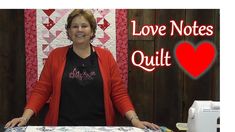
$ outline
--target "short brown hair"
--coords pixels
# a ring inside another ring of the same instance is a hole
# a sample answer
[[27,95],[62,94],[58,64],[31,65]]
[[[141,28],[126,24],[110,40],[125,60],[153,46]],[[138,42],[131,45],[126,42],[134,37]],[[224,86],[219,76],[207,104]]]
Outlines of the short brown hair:
[[69,15],[67,19],[67,25],[66,23],[65,27],[67,34],[68,38],[70,39],[70,38],[68,34],[68,30],[71,26],[72,20],[77,16],[83,16],[89,23],[93,32],[93,37],[92,35],[91,40],[95,37],[96,29],[97,29],[97,25],[96,20],[91,10],[78,9],[74,9]]

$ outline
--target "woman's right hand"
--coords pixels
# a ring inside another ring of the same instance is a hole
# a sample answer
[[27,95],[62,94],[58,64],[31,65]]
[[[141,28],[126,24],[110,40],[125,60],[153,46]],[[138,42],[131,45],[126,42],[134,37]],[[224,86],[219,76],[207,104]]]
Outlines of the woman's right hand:
[[27,124],[28,120],[27,118],[23,117],[18,117],[20,118],[15,118],[8,122],[5,126],[5,128],[11,128],[17,125],[18,126],[23,126]]

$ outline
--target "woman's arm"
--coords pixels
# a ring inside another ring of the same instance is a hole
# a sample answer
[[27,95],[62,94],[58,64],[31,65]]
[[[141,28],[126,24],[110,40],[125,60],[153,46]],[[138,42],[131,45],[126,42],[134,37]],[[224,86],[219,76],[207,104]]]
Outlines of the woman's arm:
[[155,125],[157,124],[146,122],[148,121],[140,121],[135,111],[132,103],[128,94],[127,88],[125,87],[120,75],[118,66],[111,53],[109,52],[108,51],[109,55],[106,55],[109,57],[109,61],[111,78],[112,91],[111,93],[114,104],[119,112],[123,115],[125,115],[127,119],[131,122],[134,127],[143,128],[141,129],[148,128],[155,130],[159,129],[159,126]]
[[146,122],[148,121],[140,121],[135,111],[131,110],[127,112],[126,113],[125,115],[127,119],[131,122],[134,127],[143,128],[141,129],[149,128],[154,130],[158,130],[159,128],[159,126],[155,125],[157,124]]
[[27,123],[34,113],[33,110],[29,109],[25,109],[23,115],[21,117],[15,118],[8,122],[5,126],[5,128],[11,128],[17,125],[18,126],[23,126],[27,124]]

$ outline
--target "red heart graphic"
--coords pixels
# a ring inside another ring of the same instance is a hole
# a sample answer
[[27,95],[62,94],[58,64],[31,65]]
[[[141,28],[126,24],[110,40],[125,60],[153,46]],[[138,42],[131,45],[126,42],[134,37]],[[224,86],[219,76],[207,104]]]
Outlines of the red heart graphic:
[[202,75],[204,73],[208,70],[214,61],[216,56],[216,49],[212,43],[208,42],[204,42],[200,43],[197,47],[195,47],[189,42],[183,42],[179,44],[178,44],[175,49],[175,57],[182,69],[184,69],[186,73],[187,73],[192,77],[195,79]]

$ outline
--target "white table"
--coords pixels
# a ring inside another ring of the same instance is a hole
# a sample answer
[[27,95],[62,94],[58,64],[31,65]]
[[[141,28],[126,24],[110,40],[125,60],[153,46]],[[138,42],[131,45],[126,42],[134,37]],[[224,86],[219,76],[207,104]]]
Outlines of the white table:
[[[96,126],[92,127],[88,126],[26,126],[22,127],[16,127],[8,129],[7,128],[5,132],[153,132],[153,130],[147,129],[140,129],[135,127],[121,126],[111,126],[113,127],[107,126]],[[158,131],[154,131],[157,132],[161,132],[159,129]]]

